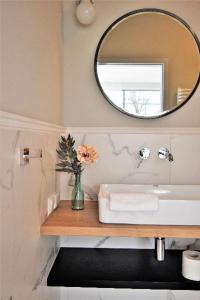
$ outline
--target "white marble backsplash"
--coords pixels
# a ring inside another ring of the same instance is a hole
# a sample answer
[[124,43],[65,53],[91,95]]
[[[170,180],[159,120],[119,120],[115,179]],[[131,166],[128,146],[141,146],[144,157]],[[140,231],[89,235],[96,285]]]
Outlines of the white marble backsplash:
[[[60,300],[60,290],[57,288],[46,288],[46,279],[52,264],[59,248],[59,242],[57,238],[51,237],[40,237],[40,226],[47,216],[47,200],[49,196],[57,191],[57,186],[55,170],[56,153],[55,151],[60,133],[58,132],[41,132],[38,130],[27,130],[11,128],[0,128],[0,209],[0,228],[1,232],[0,253],[0,280],[1,284],[0,291],[0,300]],[[20,166],[19,162],[19,152],[22,147],[29,147],[32,152],[42,148],[43,155],[42,159],[31,159],[28,165]]]
[[[101,248],[110,248],[139,249],[155,249],[155,242],[153,238],[141,238],[119,237],[84,237],[72,236],[70,237],[62,237],[60,242],[62,247],[68,247]],[[200,239],[185,239],[177,238],[179,239],[171,238],[167,238],[165,241],[165,249],[179,249],[183,250],[187,249],[192,250],[200,250]]]
[[[119,183],[142,184],[200,184],[200,157],[199,153],[200,143],[200,134],[145,134],[89,133],[72,133],[77,145],[83,143],[90,144],[96,147],[99,153],[100,157],[96,164],[85,168],[82,178],[87,193],[92,194],[92,198],[97,197],[99,186],[102,183]],[[157,154],[160,147],[165,147],[170,150],[174,158],[173,162],[160,159]],[[146,160],[137,168],[139,162],[138,151],[143,147],[148,147],[151,151],[150,158]],[[65,174],[61,174],[66,179],[62,179],[61,190],[61,198],[66,199],[66,186],[69,176]]]

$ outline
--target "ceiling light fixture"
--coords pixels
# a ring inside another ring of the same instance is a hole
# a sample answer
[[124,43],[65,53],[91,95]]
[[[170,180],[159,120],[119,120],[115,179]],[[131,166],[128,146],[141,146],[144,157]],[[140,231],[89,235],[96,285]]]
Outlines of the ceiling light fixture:
[[95,19],[96,14],[94,6],[94,4],[93,0],[81,0],[77,2],[76,12],[76,16],[79,22],[84,25],[88,25],[92,23]]

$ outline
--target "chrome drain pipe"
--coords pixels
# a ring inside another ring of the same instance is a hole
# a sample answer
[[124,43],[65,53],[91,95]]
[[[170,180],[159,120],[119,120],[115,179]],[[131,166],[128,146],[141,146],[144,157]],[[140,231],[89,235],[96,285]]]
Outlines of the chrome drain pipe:
[[159,238],[155,238],[155,256],[157,261],[164,261],[165,255],[165,238],[157,237]]

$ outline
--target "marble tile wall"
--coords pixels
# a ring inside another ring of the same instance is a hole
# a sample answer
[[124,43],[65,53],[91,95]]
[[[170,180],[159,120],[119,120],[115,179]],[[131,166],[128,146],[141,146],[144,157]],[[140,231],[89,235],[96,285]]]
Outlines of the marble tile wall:
[[85,300],[119,300],[123,299],[128,300],[181,300],[199,300],[200,296],[199,292],[195,291],[177,291],[155,290],[142,290],[120,289],[106,289],[100,288],[102,289],[90,288],[61,288],[61,300],[76,300],[80,299]]
[[[0,128],[0,241],[0,300],[60,300],[60,290],[56,288],[46,288],[46,277],[58,251],[58,239],[51,237],[40,237],[40,225],[46,217],[47,213],[47,198],[57,190],[55,171],[55,150],[59,136],[58,132],[41,133],[37,131]],[[19,161],[19,149],[23,147],[30,147],[31,151],[36,151],[42,148],[43,155],[43,159],[32,159],[28,165],[24,166],[20,166]]]
[[[200,145],[200,133],[163,134],[159,134],[109,133],[100,133],[72,133],[77,145],[80,144],[90,144],[96,147],[99,153],[99,159],[95,164],[85,168],[82,178],[84,189],[89,199],[97,200],[98,192],[100,183],[117,183],[140,184],[200,184],[200,157],[199,153]],[[154,247],[154,241],[151,239],[110,238],[102,242],[104,247],[150,248]],[[166,244],[166,248],[181,249],[189,248],[192,249],[200,249],[200,240],[190,239],[167,239]],[[102,240],[98,238],[68,237],[70,238],[61,238],[61,246],[70,245],[94,247]],[[70,185],[73,185],[73,178],[65,174],[61,174],[61,199],[65,199],[69,198],[71,188]],[[158,158],[157,152],[160,147],[164,147],[168,148],[174,157],[174,161],[172,162]],[[138,151],[143,147],[148,147],[151,151],[150,158],[146,160],[137,168],[139,162]],[[67,181],[70,186],[67,188]]]
[[[100,157],[96,164],[85,169],[83,176],[83,185],[88,198],[96,200],[100,183],[121,183],[138,184],[142,183],[159,184],[200,184],[200,157],[199,153],[200,145],[200,134],[139,134],[95,133],[72,133],[75,139],[77,144],[84,143],[93,145],[98,149]],[[195,300],[200,300],[200,292],[188,291],[161,291],[139,290],[90,289],[62,288],[61,297],[62,300],[90,299],[97,300],[128,299],[147,300],[184,300],[188,299]],[[148,238],[103,237],[61,237],[61,246],[66,247],[85,247],[108,248],[154,248],[154,239]],[[193,249],[200,250],[200,240],[196,239],[166,239],[166,249]],[[69,198],[71,187],[67,188],[67,184],[72,185],[74,180],[69,175],[61,174],[61,199]],[[174,158],[174,162],[159,159],[157,155],[159,147],[167,147],[172,153]],[[139,161],[138,156],[138,151],[143,147],[148,147],[151,151],[151,158],[143,162],[138,169],[137,166]]]
[[[82,176],[83,183],[85,187],[85,191],[89,193],[91,198],[96,199],[100,183],[110,183],[151,184],[200,184],[200,157],[199,153],[200,143],[200,134],[139,134],[85,133],[74,133],[73,136],[78,144],[83,143],[94,145],[98,149],[100,157],[97,164],[87,167]],[[158,158],[157,152],[160,147],[165,147],[169,149],[173,155],[175,161],[170,163],[169,161]],[[139,162],[138,151],[143,147],[148,147],[151,151],[150,158],[146,160],[137,168]],[[62,174],[63,177],[61,187],[61,198],[65,199],[67,194],[66,184],[73,184],[68,175]]]
[[[1,232],[0,261],[0,300],[59,300],[61,295],[61,300],[96,299],[135,299],[184,300],[190,298],[194,300],[200,299],[199,292],[166,291],[95,289],[63,288],[46,288],[46,278],[59,246],[59,241],[51,237],[41,238],[39,232],[40,224],[47,216],[47,198],[56,191],[60,190],[62,199],[66,198],[67,184],[73,184],[73,179],[67,174],[59,174],[61,182],[57,182],[54,170],[56,157],[55,152],[59,136],[58,132],[40,132],[1,128],[0,133],[1,146],[0,151],[0,228]],[[117,183],[152,183],[157,184],[172,183],[185,184],[183,183],[200,184],[200,163],[198,155],[200,140],[199,135],[135,134],[107,134],[86,133],[73,135],[78,143],[86,143],[94,145],[99,150],[100,158],[96,164],[87,168],[84,173],[83,180],[84,188],[89,198],[96,200],[99,184],[104,182]],[[149,238],[143,239],[136,238],[62,237],[60,241],[61,246],[74,247],[149,248],[154,248],[154,240]],[[26,166],[19,166],[19,149],[28,146],[34,150],[43,149],[43,158],[33,160]],[[167,239],[167,248],[181,248],[200,249],[200,241],[192,239]],[[156,153],[159,147],[165,147],[170,148],[175,159],[173,163],[166,161],[159,160]],[[138,160],[137,153],[140,148],[145,146],[151,149],[151,159],[142,163],[139,169],[137,168]]]

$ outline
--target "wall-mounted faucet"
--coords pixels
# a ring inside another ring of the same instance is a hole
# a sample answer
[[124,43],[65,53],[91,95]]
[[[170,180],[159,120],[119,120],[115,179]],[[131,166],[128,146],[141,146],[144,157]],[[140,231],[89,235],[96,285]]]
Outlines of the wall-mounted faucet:
[[[173,162],[174,160],[172,153],[170,153],[170,151],[166,148],[163,147],[159,148],[159,149],[157,154],[160,159],[165,159],[169,161],[169,162]],[[147,160],[150,156],[150,149],[146,147],[144,147],[140,149],[138,153],[138,156],[140,160],[137,166],[137,168],[139,168],[141,164],[144,160]]]
[[139,150],[138,155],[140,160],[137,166],[137,168],[139,168],[142,162],[150,157],[150,149],[146,147],[143,147],[143,148]]
[[159,147],[158,153],[158,157],[161,159],[166,159],[171,162],[175,160],[174,159],[173,156],[167,148],[165,148],[161,147],[160,149]]

